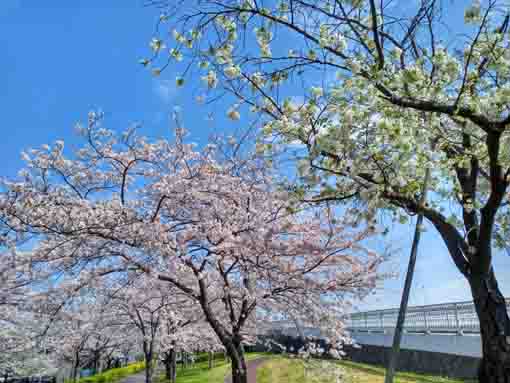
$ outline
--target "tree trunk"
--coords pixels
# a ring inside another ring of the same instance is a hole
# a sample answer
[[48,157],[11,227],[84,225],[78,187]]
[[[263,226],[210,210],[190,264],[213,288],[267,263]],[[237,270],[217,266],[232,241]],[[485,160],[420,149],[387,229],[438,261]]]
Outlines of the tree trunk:
[[145,382],[148,383],[152,383],[152,361],[151,361],[146,364],[145,373]]
[[176,372],[177,368],[176,357],[177,356],[176,353],[175,349],[172,349],[170,353],[171,374],[171,375],[170,379],[171,383],[175,383],[176,381]]
[[164,363],[165,365],[165,371],[166,377],[171,383],[175,383],[176,379],[176,352],[174,349],[170,349],[165,355]]
[[153,363],[153,353],[152,342],[149,346],[144,340],[143,350],[144,348],[145,366],[145,383],[152,383]]
[[97,352],[95,353],[94,354],[93,369],[93,373],[94,375],[99,373],[99,357]]
[[247,383],[247,369],[243,350],[241,342],[232,342],[227,348],[227,352],[231,360],[232,379],[232,383]]
[[71,378],[73,382],[76,382],[79,370],[80,359],[79,358],[79,353],[77,352],[73,361],[72,371],[71,374]]
[[167,352],[163,355],[165,355],[163,362],[165,366],[165,376],[169,381],[171,378],[171,367],[170,354],[171,353]]
[[212,357],[213,355],[211,351],[209,351],[208,354],[208,368],[211,369],[212,367],[212,363],[213,359]]
[[510,322],[507,311],[505,300],[499,289],[495,275],[492,269],[487,276],[472,273],[469,277],[469,280],[477,314],[480,322],[480,326],[483,355],[479,370],[479,383],[510,383]]
[[102,360],[99,358],[97,361],[97,373],[99,374],[103,371]]

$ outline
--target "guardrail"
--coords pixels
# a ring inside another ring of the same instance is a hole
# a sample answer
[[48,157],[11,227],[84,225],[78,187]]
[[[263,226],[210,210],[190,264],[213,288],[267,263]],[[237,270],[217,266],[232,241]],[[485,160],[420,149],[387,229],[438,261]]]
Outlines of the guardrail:
[[5,379],[4,377],[0,378],[0,382],[3,383],[56,383],[56,377],[52,376],[32,376],[28,377],[13,377]]
[[[476,334],[480,332],[479,323],[473,302],[471,301],[442,304],[409,307],[407,311],[404,326],[404,331],[410,333],[455,333],[459,334],[470,333]],[[386,310],[376,310],[351,314],[347,322],[348,329],[352,331],[365,332],[384,332],[393,331],[396,325],[399,309],[388,309]],[[510,314],[510,299],[506,298],[507,310]]]

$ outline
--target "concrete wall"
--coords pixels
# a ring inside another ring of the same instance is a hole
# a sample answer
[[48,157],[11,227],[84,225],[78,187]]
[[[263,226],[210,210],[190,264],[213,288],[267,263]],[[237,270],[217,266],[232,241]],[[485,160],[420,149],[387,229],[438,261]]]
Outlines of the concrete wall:
[[[404,333],[402,337],[401,349],[405,349],[425,351],[461,355],[481,358],[482,352],[481,339],[479,335],[431,334],[432,335],[420,334]],[[358,344],[391,347],[394,335],[393,332],[381,333],[365,333],[355,332],[350,335]]]
[[[475,357],[416,350],[403,349],[400,351],[397,370],[402,371],[409,371],[437,375],[454,378],[475,378],[477,375],[477,371],[480,359]],[[392,348],[372,345],[361,345],[361,348],[346,347],[344,350],[347,354],[346,358],[355,362],[365,363],[382,366],[387,366]]]

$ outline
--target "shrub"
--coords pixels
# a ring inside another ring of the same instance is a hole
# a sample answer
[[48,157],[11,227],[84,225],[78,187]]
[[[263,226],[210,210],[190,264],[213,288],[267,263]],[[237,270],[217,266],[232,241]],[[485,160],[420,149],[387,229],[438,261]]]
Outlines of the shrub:
[[[124,367],[116,368],[105,371],[99,374],[78,379],[76,383],[115,383],[125,377],[139,372],[145,369],[145,362],[137,362]],[[72,380],[66,380],[65,383],[72,383]]]

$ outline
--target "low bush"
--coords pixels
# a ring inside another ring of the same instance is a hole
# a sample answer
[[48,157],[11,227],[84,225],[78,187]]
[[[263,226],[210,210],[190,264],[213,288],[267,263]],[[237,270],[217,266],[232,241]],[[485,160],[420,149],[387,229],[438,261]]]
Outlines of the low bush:
[[[108,370],[98,374],[78,379],[76,383],[115,383],[123,378],[128,376],[139,372],[145,369],[145,362],[137,362],[124,367],[116,368]],[[64,383],[72,383],[72,380],[68,380]]]

